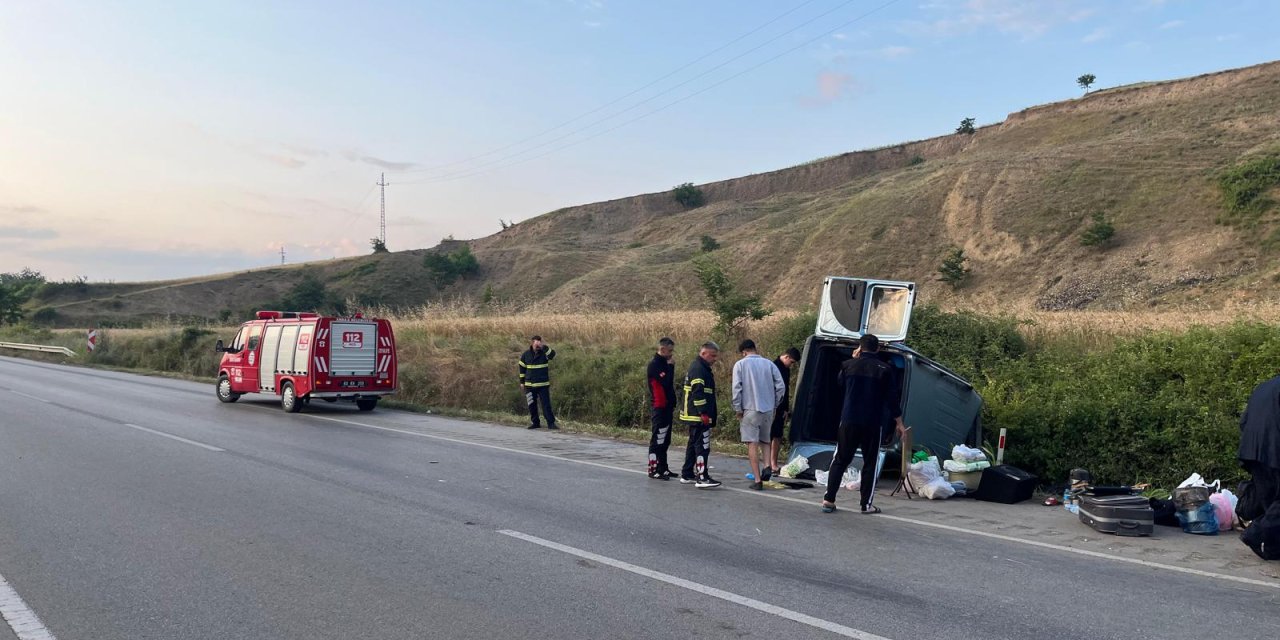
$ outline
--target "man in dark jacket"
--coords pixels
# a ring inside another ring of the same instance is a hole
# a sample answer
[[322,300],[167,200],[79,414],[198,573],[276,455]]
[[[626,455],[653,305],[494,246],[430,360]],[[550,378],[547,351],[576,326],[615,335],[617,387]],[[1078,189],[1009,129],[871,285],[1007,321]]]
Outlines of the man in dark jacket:
[[786,421],[790,413],[791,401],[790,392],[791,368],[801,359],[801,354],[796,348],[792,347],[776,359],[774,363],[783,379],[785,387],[784,396],[774,415],[774,419],[771,428],[771,435],[770,460],[772,464],[771,475],[777,475],[780,468],[779,459]]
[[722,483],[713,479],[707,471],[712,429],[715,425],[718,415],[715,394],[715,384],[712,366],[718,358],[719,348],[713,341],[702,344],[698,357],[691,363],[684,382],[684,394],[679,418],[689,429],[689,438],[680,480],[681,484],[694,484],[699,488],[718,488]]
[[876,336],[868,334],[862,337],[853,358],[843,363],[839,378],[844,391],[843,406],[837,436],[837,446],[829,472],[828,486],[822,505],[824,512],[835,512],[835,499],[845,472],[852,461],[856,450],[861,450],[863,461],[860,484],[861,496],[861,512],[866,513],[879,513],[880,509],[873,504],[874,492],[882,433],[886,415],[894,422],[899,434],[905,431],[901,416],[900,391],[895,383],[896,377],[892,366],[881,359],[879,352],[880,343]]
[[537,404],[540,402],[548,424],[548,429],[554,430],[558,428],[551,403],[550,393],[549,362],[554,359],[556,352],[542,341],[542,337],[534,335],[530,340],[530,348],[521,355],[518,364],[519,380],[529,408],[531,420],[530,429],[541,428]]
[[1238,451],[1238,457],[1244,467],[1252,476],[1254,499],[1250,501],[1252,514],[1242,499],[1241,518],[1251,520],[1261,516],[1268,506],[1280,499],[1280,377],[1275,377],[1260,384],[1253,390],[1241,419],[1241,439]]
[[649,364],[647,371],[648,388],[651,406],[652,431],[648,457],[648,477],[668,481],[673,474],[669,471],[667,454],[669,446],[676,398],[674,388],[674,366],[673,362],[674,342],[671,338],[664,337],[659,340],[656,354]]

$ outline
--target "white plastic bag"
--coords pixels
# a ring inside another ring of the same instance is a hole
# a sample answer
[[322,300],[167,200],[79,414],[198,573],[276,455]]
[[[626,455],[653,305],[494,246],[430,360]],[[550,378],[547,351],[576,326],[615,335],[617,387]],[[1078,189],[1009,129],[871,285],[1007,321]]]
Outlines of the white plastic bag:
[[1181,483],[1177,488],[1198,487],[1206,487],[1216,492],[1220,487],[1220,479],[1215,479],[1212,483],[1208,483],[1199,473],[1194,473]]
[[918,487],[917,490],[921,496],[931,500],[951,498],[955,493],[955,488],[949,483],[939,477],[930,482],[922,487]]
[[799,456],[782,467],[778,472],[781,477],[794,479],[810,467],[807,457]]
[[829,472],[822,470],[815,470],[814,473],[816,482],[818,486],[823,487],[827,486],[829,478]]
[[980,449],[968,447],[961,444],[953,447],[951,455],[952,460],[964,464],[986,461],[988,460],[986,454]]
[[936,480],[941,480],[942,473],[937,461],[937,457],[931,457],[924,461],[916,463],[911,463],[908,467],[908,478],[917,491],[922,491],[922,488]]

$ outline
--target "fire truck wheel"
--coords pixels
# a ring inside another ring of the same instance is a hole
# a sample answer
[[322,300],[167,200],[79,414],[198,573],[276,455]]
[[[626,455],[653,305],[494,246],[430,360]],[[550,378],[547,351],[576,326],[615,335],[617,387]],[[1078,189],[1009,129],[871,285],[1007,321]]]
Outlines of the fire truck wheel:
[[220,375],[216,388],[216,395],[221,402],[227,403],[231,403],[235,402],[239,399],[241,394],[233,392],[229,378],[225,375]]
[[289,413],[296,413],[300,411],[303,403],[299,401],[292,383],[287,382],[282,386],[281,399],[281,405],[283,410]]
[[358,398],[356,401],[357,408],[361,411],[368,412],[366,411],[371,411],[376,407],[378,399],[375,397],[371,398]]

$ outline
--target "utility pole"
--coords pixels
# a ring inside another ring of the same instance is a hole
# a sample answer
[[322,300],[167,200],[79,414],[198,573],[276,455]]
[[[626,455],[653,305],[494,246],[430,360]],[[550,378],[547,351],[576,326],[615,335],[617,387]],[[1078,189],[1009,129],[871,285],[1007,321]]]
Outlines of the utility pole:
[[386,216],[385,187],[389,185],[385,180],[385,173],[381,173],[381,180],[377,183],[381,188],[381,208],[380,221],[379,238],[385,248],[386,242]]
[[284,245],[282,245],[280,249],[281,263],[281,265],[284,265],[286,260],[286,254]]

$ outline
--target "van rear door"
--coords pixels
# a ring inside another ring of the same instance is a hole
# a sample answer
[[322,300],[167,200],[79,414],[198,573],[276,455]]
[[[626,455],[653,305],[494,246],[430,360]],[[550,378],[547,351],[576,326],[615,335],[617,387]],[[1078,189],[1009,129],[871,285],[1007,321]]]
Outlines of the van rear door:
[[329,366],[331,376],[372,376],[377,372],[378,347],[377,324],[371,321],[344,321],[334,321],[331,325],[330,359]]
[[903,341],[906,337],[915,296],[915,283],[906,282],[829,276],[825,279],[815,335],[835,339],[857,339],[866,334],[871,334],[887,342]]

